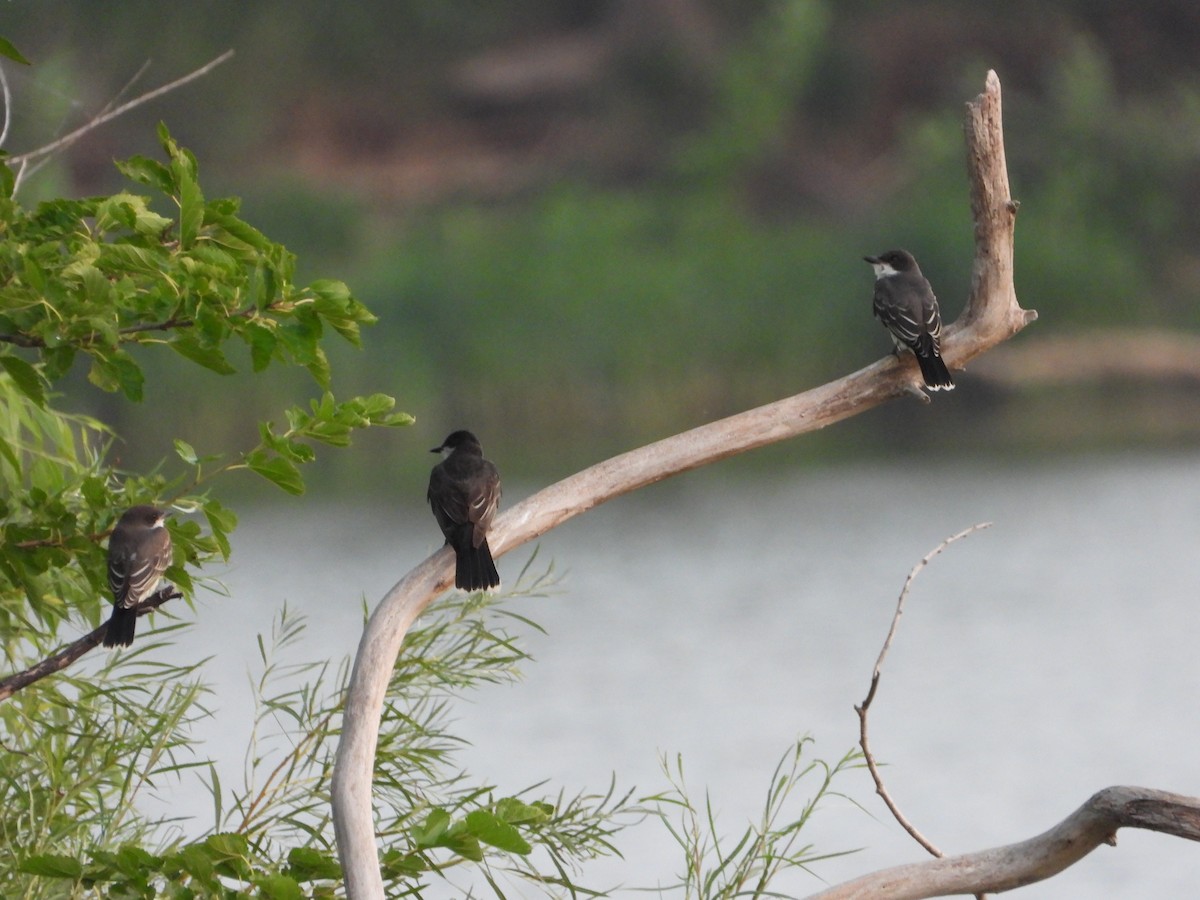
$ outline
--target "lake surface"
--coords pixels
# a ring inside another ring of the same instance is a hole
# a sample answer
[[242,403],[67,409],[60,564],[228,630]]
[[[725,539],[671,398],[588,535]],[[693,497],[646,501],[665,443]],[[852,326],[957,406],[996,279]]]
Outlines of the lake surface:
[[[907,572],[944,538],[980,521],[995,523],[936,558],[913,586],[872,712],[871,738],[889,789],[907,816],[948,854],[1027,839],[1062,820],[1101,787],[1127,783],[1200,796],[1200,454],[1091,458],[1020,465],[854,467],[749,475],[729,464],[682,477],[596,509],[541,539],[538,566],[551,561],[565,577],[556,595],[516,602],[512,608],[547,628],[525,642],[534,657],[521,683],[474,692],[458,706],[458,733],[473,742],[460,756],[464,768],[509,794],[548,778],[544,794],[605,791],[611,778],[642,796],[667,789],[659,756],[682,754],[694,801],[710,797],[726,836],[757,817],[774,765],[800,735],[815,737],[814,755],[834,762],[857,743],[857,715]],[[233,773],[240,771],[248,671],[256,659],[255,640],[285,600],[311,620],[300,654],[307,658],[352,654],[361,632],[361,599],[374,606],[392,584],[441,542],[422,498],[376,507],[290,504],[244,511],[226,583],[232,596],[201,598],[194,638],[216,655],[207,670],[217,688],[221,730],[209,747]],[[1116,848],[1103,847],[1062,875],[1015,894],[1024,898],[1135,898],[1200,896],[1200,846],[1161,835],[1123,830]],[[869,811],[841,798],[828,798],[805,832],[818,851],[863,850],[778,881],[775,889],[797,896],[885,866],[926,858],[875,797],[866,771],[853,771],[833,785]],[[617,836],[624,860],[601,860],[585,868],[579,882],[633,897],[631,888],[672,884],[683,860],[661,823],[650,820]],[[530,544],[500,560],[501,576],[513,580],[533,550]],[[532,492],[509,484],[506,506]],[[461,896],[473,883],[463,881],[438,896]],[[177,808],[211,809],[199,794]],[[509,896],[538,896],[520,885]]]

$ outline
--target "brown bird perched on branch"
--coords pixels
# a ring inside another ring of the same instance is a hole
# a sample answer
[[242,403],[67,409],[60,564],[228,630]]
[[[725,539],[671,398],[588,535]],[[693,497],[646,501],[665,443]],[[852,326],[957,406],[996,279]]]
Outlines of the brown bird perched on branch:
[[914,355],[920,367],[925,384],[931,390],[953,390],[954,383],[940,353],[941,318],[937,299],[913,256],[905,250],[892,250],[875,257],[863,257],[874,269],[876,277],[873,301],[873,313],[890,331],[897,350],[909,349]]
[[493,588],[501,582],[488,545],[487,536],[498,509],[501,494],[500,479],[496,467],[483,457],[480,442],[470,431],[458,430],[449,435],[439,447],[433,448],[431,452],[442,454],[443,458],[432,470],[427,494],[427,498],[447,543],[454,548],[456,556],[456,587],[469,591]]
[[134,637],[137,617],[136,607],[156,591],[163,573],[171,561],[171,537],[165,525],[168,512],[146,505],[138,505],[127,510],[120,518],[110,537],[108,551],[108,582],[114,598],[113,611],[102,643],[104,647],[131,646]]

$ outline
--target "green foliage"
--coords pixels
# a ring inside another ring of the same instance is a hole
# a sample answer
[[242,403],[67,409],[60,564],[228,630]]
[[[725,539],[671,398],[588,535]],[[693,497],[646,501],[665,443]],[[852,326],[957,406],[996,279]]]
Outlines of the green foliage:
[[[673,766],[664,758],[661,765],[673,788],[646,801],[659,805],[664,822],[684,853],[687,866],[679,886],[685,898],[721,898],[779,896],[771,891],[772,882],[789,869],[807,869],[813,863],[852,852],[818,853],[811,843],[801,844],[802,832],[824,797],[841,795],[831,791],[833,779],[844,771],[861,766],[861,752],[851,751],[834,765],[804,759],[804,749],[811,739],[803,738],[782,757],[772,776],[760,820],[749,825],[731,844],[720,834],[712,801],[707,798],[702,812],[689,797],[682,760],[677,758]],[[810,796],[796,813],[789,810],[790,795],[805,781],[816,781]],[[671,810],[679,811],[678,822],[671,822]]]
[[247,839],[240,834],[218,833],[160,854],[150,853],[138,845],[127,844],[114,851],[100,850],[89,852],[87,862],[60,854],[41,854],[24,858],[18,865],[22,873],[71,882],[75,893],[103,888],[106,896],[133,897],[200,897],[223,898],[255,897],[285,900],[336,896],[332,885],[342,874],[333,854],[309,848],[293,848],[281,870],[257,858]]
[[186,442],[176,441],[176,452],[193,470],[169,477],[160,470],[144,476],[117,472],[105,458],[113,434],[97,420],[63,414],[50,406],[50,392],[80,354],[90,359],[91,383],[134,400],[141,398],[143,374],[132,348],[168,345],[185,359],[219,372],[233,371],[221,347],[233,337],[247,343],[256,372],[273,363],[304,367],[325,387],[331,375],[321,344],[326,326],[357,345],[360,326],[375,320],[341,282],[319,281],[304,289],[291,284],[292,255],[236,216],[236,200],[204,201],[194,157],[159,129],[167,164],[139,158],[120,165],[129,176],[158,191],[180,213],[175,220],[154,212],[152,199],[123,192],[109,197],[46,202],[27,213],[7,194],[0,202],[0,433],[0,533],[0,633],[11,655],[27,639],[29,626],[53,638],[60,623],[79,611],[95,626],[107,585],[102,540],[121,511],[137,503],[169,501],[184,512],[202,511],[211,531],[204,536],[195,521],[171,522],[175,562],[166,575],[191,599],[193,584],[188,569],[229,554],[228,535],[236,525],[236,515],[209,496],[191,492],[218,475],[244,467],[293,494],[305,489],[298,466],[314,460],[313,442],[345,447],[356,429],[409,424],[411,416],[392,412],[393,399],[379,394],[337,402],[328,391],[308,409],[287,410],[288,429],[278,433],[269,421],[260,427],[261,442],[237,458],[198,457]]
[[[212,482],[242,468],[255,472],[293,494],[305,489],[298,467],[316,458],[312,445],[347,446],[357,430],[412,422],[382,393],[338,401],[329,390],[332,374],[323,345],[330,332],[358,346],[361,326],[375,320],[342,283],[322,279],[303,289],[292,284],[293,256],[237,216],[237,200],[206,200],[194,157],[159,128],[166,163],[135,157],[119,167],[153,194],[51,200],[28,212],[13,198],[13,174],[0,163],[0,567],[0,647],[13,670],[53,654],[63,630],[91,629],[108,610],[105,538],[122,510],[138,503],[169,505],[177,515],[169,522],[174,558],[165,576],[191,604],[207,563],[229,559],[237,514],[207,492]],[[63,896],[61,881],[72,882],[72,895],[102,884],[112,896],[232,896],[225,882],[241,880],[257,896],[302,896],[300,884],[323,881],[304,896],[329,895],[329,842],[314,847],[311,835],[290,854],[265,858],[244,832],[211,834],[187,844],[165,823],[138,813],[136,799],[209,764],[196,756],[193,729],[211,715],[197,671],[204,659],[162,649],[186,626],[142,627],[132,649],[47,675],[0,698],[0,829],[12,864],[0,867],[0,896]],[[58,389],[77,358],[87,360],[90,383],[135,402],[143,396],[142,356],[166,345],[177,360],[223,373],[234,371],[224,348],[233,339],[246,346],[254,372],[275,365],[304,368],[324,391],[317,400],[285,410],[286,428],[262,422],[259,445],[232,456],[200,456],[185,440],[174,441],[175,457],[146,473],[122,471],[109,457],[116,434],[104,422],[60,410]]]
[[330,369],[320,341],[327,326],[356,345],[360,340],[359,327],[376,319],[340,282],[320,281],[304,289],[292,285],[294,257],[237,216],[238,200],[206,200],[199,185],[197,160],[160,126],[159,137],[168,162],[135,157],[117,165],[128,178],[153,190],[178,213],[174,220],[155,211],[152,198],[122,192],[109,197],[45,202],[29,213],[18,208],[9,195],[0,206],[0,224],[8,238],[0,247],[0,277],[5,285],[0,308],[0,342],[40,351],[45,376],[52,384],[64,376],[80,353],[90,359],[89,380],[106,391],[121,391],[130,401],[142,398],[143,375],[130,347],[165,343],[184,358],[224,375],[234,371],[223,346],[235,337],[249,348],[255,372],[275,362],[304,366],[323,389],[329,387]]
[[0,867],[0,896],[62,896],[47,878],[77,880],[88,877],[94,856],[151,839],[159,824],[136,814],[135,805],[141,795],[178,780],[198,764],[192,754],[193,731],[207,716],[204,687],[195,679],[198,664],[173,666],[148,661],[166,630],[140,634],[134,652],[112,656],[92,672],[84,675],[65,673],[39,681],[0,704],[4,751],[0,758],[0,830],[10,861]]
[[[241,787],[224,788],[211,764],[195,760],[188,768],[205,779],[215,804],[212,833],[192,840],[162,842],[160,830],[135,822],[101,845],[50,840],[27,846],[13,870],[0,869],[0,887],[8,897],[24,884],[36,896],[54,896],[56,883],[69,882],[76,892],[101,888],[106,896],[323,897],[336,895],[341,873],[333,848],[330,820],[330,782],[349,667],[347,660],[334,669],[328,661],[288,664],[279,659],[300,647],[304,623],[284,607],[269,638],[259,637],[261,670],[254,683],[256,714]],[[626,796],[535,797],[499,796],[492,786],[474,784],[453,764],[458,741],[450,732],[449,700],[481,682],[512,682],[524,657],[507,626],[508,621],[529,622],[505,609],[500,598],[452,593],[430,609],[414,631],[390,687],[377,757],[376,804],[384,846],[381,865],[388,896],[419,895],[425,888],[496,865],[532,883],[576,888],[567,873],[582,860],[614,852],[609,837],[638,813]],[[530,578],[526,567],[512,597],[527,597],[546,588],[547,577]],[[81,757],[79,766],[102,771],[107,755]],[[147,782],[134,760],[127,769]],[[110,751],[113,757],[131,749],[121,744]],[[162,766],[149,774],[185,771]],[[164,723],[163,733],[178,734]]]

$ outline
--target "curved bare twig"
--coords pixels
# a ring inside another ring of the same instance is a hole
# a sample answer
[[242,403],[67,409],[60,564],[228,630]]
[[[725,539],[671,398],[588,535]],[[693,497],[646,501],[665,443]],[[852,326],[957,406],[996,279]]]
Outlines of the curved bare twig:
[[810,896],[809,900],[911,900],[962,894],[1002,892],[1025,886],[1058,874],[1102,844],[1116,845],[1116,831],[1123,827],[1141,828],[1200,842],[1200,799],[1146,788],[1117,786],[1098,791],[1067,819],[1042,834],[1022,842],[968,854],[905,865],[873,873]]
[[[537,493],[498,518],[489,539],[494,555],[505,553],[601,503],[672,476],[756,448],[825,427],[913,391],[920,377],[912,361],[889,356],[855,373],[803,393],[671,437],[602,462]],[[378,731],[389,676],[407,630],[432,600],[452,585],[452,551],[445,547],[414,568],[389,591],[370,618],[358,648],[348,692],[332,784],[334,824],[347,893],[352,900],[380,900],[384,897],[373,827],[371,787]],[[944,331],[943,357],[955,369],[1021,330],[1037,315],[1018,306],[1012,280],[1016,205],[1009,196],[1002,137],[999,79],[989,71],[985,92],[968,106],[966,130],[972,208],[975,216],[976,249],[971,292],[963,316]]]
[[867,696],[855,709],[860,721],[860,746],[864,755],[864,760],[875,784],[876,791],[897,821],[906,832],[934,857],[942,858],[945,854],[918,830],[903,814],[887,790],[868,742],[868,713],[877,692],[881,677],[883,664],[895,636],[911,586],[917,576],[931,561],[951,544],[991,525],[987,522],[974,525],[944,540],[917,563],[910,572],[903,585],[891,624],[873,671]]

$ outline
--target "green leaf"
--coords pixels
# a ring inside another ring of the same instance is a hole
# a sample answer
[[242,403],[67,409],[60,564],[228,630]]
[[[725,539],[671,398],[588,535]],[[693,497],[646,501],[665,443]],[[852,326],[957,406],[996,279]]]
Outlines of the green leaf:
[[470,832],[482,842],[508,852],[526,855],[532,851],[530,844],[523,838],[515,827],[501,820],[488,810],[475,810],[466,816],[466,825]]
[[21,862],[19,868],[22,872],[46,877],[79,879],[83,872],[83,867],[80,861],[68,856],[52,854],[44,854],[26,858]]
[[127,177],[136,182],[156,189],[169,196],[173,189],[173,184],[169,169],[159,161],[136,155],[126,160],[118,160],[115,164],[119,171]]
[[178,456],[186,463],[190,465],[194,465],[198,462],[198,458],[192,446],[186,442],[180,439],[175,439],[174,444],[175,450]]
[[224,559],[228,561],[231,551],[231,547],[227,535],[237,527],[237,516],[233,511],[226,508],[218,501],[214,499],[209,499],[204,503],[203,510],[213,538],[216,542]]
[[227,832],[221,832],[209,836],[202,843],[214,859],[234,857],[243,858],[248,854],[249,844],[245,836],[237,833]]
[[108,355],[94,354],[92,358],[92,366],[88,375],[89,381],[103,390],[111,392],[121,390],[127,398],[135,402],[140,402],[143,398],[143,387],[144,377],[140,368],[128,354],[121,350],[117,350]]
[[410,852],[403,852],[393,848],[384,852],[381,857],[381,870],[386,877],[410,877],[425,871],[429,868],[419,854]]
[[169,342],[169,346],[184,357],[206,368],[223,375],[235,374],[236,370],[227,360],[219,347],[201,343],[195,334],[186,332],[178,335]]
[[186,570],[180,566],[171,565],[166,569],[164,577],[184,594],[190,596],[194,594],[194,584],[190,575]]
[[93,512],[105,510],[111,505],[107,483],[104,477],[97,475],[89,475],[81,481],[80,492]]
[[286,875],[276,874],[254,879],[255,886],[259,888],[260,896],[269,900],[304,900],[304,894],[296,880]]
[[310,881],[326,879],[331,880],[342,880],[342,869],[338,862],[331,854],[307,847],[295,847],[288,853],[288,863],[291,876],[300,881]]
[[332,374],[330,365],[322,347],[314,344],[313,351],[313,359],[305,366],[319,386],[325,389],[329,388]]
[[36,404],[44,410],[46,402],[43,380],[36,368],[21,358],[10,355],[0,356],[0,364],[7,372],[17,387]]
[[192,247],[198,236],[204,217],[204,199],[196,177],[195,161],[187,151],[177,150],[177,155],[172,159],[171,170],[179,185],[179,196],[180,214],[179,223],[181,248],[186,250]]
[[122,872],[130,876],[136,876],[147,870],[159,868],[162,864],[162,859],[135,845],[124,845],[115,856],[115,862]]
[[247,459],[247,465],[250,469],[278,486],[285,491],[294,495],[300,495],[304,493],[305,487],[298,468],[291,460],[277,456],[268,458],[263,454],[251,454]]
[[229,318],[225,310],[215,303],[202,302],[196,306],[194,313],[194,334],[197,341],[202,345],[219,345],[228,337],[231,331]]
[[213,876],[213,860],[211,855],[202,844],[192,844],[183,848],[175,858],[182,869],[193,877],[205,882]]
[[440,845],[451,823],[451,818],[448,812],[440,808],[431,810],[423,824],[413,828],[411,834],[415,845],[419,848],[431,848]]
[[353,298],[347,285],[341,281],[331,280],[319,280],[312,283],[308,289],[315,295],[315,309],[322,318],[345,338],[357,346],[361,342],[359,330],[360,324],[376,324],[377,318],[366,307]]
[[256,254],[265,252],[276,245],[261,232],[234,215],[222,212],[213,207],[220,201],[214,201],[207,210],[206,219],[211,226],[218,226],[210,236],[213,241],[235,251],[251,250]]
[[157,277],[161,276],[164,267],[161,260],[154,252],[144,248],[121,243],[113,244],[109,243],[103,246],[96,262],[97,267],[102,271],[115,275],[127,275],[131,273],[138,273]]
[[16,62],[26,65],[32,65],[15,47],[10,41],[3,37],[0,37],[0,55],[8,58]]
[[477,838],[472,834],[463,832],[448,836],[442,845],[464,858],[476,862],[483,861],[484,855]]
[[213,861],[217,873],[240,878],[249,878],[250,868],[247,861],[249,847],[247,838],[243,835],[225,832],[211,835],[203,841],[202,845]]
[[277,341],[274,332],[271,328],[256,321],[250,321],[241,331],[241,336],[250,347],[252,366],[253,371],[258,372],[263,371],[269,365],[277,345]]
[[76,353],[75,347],[67,345],[55,348],[47,348],[42,355],[45,375],[52,382],[56,381],[63,376],[71,369]]
[[555,809],[549,803],[539,802],[532,804],[527,804],[515,798],[503,798],[496,803],[495,814],[502,821],[511,824],[542,824],[551,820]]

